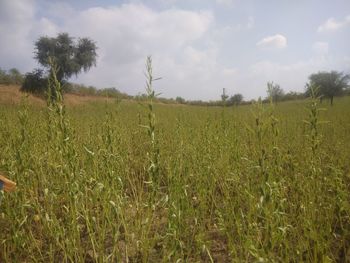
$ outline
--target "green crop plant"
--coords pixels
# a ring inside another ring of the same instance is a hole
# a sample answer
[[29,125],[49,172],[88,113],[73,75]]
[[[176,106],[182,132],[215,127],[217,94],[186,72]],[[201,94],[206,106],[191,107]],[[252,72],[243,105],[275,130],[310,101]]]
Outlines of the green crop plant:
[[0,104],[0,172],[17,183],[16,192],[1,193],[0,216],[0,262],[348,262],[350,253],[350,143],[350,98],[342,96],[333,107],[322,111],[317,97],[301,101],[236,106],[233,111],[226,104],[224,116],[222,107],[207,107],[184,105],[165,105],[156,101],[152,61],[149,57],[146,62],[146,87],[147,99],[140,102],[125,100],[96,101],[70,106],[61,91],[60,83],[55,80],[53,63],[50,79],[46,107],[31,103],[31,97],[25,98],[21,104]]

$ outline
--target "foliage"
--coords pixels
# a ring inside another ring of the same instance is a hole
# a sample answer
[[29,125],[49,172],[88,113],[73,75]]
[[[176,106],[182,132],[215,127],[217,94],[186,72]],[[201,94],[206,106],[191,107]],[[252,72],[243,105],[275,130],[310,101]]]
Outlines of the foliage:
[[47,68],[50,68],[49,58],[52,58],[57,66],[57,78],[60,82],[65,79],[66,80],[73,75],[76,75],[83,71],[87,72],[92,66],[96,65],[96,59],[97,55],[96,50],[97,48],[95,42],[87,38],[79,38],[77,42],[66,33],[60,33],[56,38],[45,37],[40,37],[35,44],[35,57],[41,65]]
[[306,98],[304,93],[300,92],[297,92],[291,91],[287,93],[282,97],[282,101],[299,100],[304,99]]
[[342,95],[343,91],[348,87],[348,83],[350,80],[350,75],[345,75],[344,73],[335,71],[329,72],[320,72],[309,75],[309,82],[306,88],[306,93],[311,94],[310,87],[314,86],[318,88],[319,95],[330,99],[331,105],[333,105],[333,100],[335,96]]
[[267,85],[267,90],[268,98],[274,102],[278,102],[279,101],[283,98],[284,94],[283,88],[282,90],[279,85],[272,82],[268,82]]
[[[350,97],[342,97],[337,104],[326,111],[320,109],[317,97],[303,101],[296,101],[274,105],[258,103],[225,111],[225,126],[221,125],[222,108],[164,105],[149,101],[142,104],[126,101],[115,103],[97,103],[65,108],[63,99],[49,102],[47,108],[27,105],[25,101],[20,105],[0,105],[0,171],[18,183],[18,191],[3,196],[0,206],[0,262],[268,262],[349,262],[350,222],[350,183],[349,179],[350,163]],[[51,92],[57,92],[61,89],[57,80],[50,79]],[[153,101],[153,88],[148,93]],[[139,124],[145,124],[145,129],[140,128]]]
[[10,85],[11,84],[16,84],[14,85],[22,84],[23,80],[23,76],[18,69],[14,68],[11,68],[11,69],[7,71],[3,70],[0,67],[0,84]]
[[239,94],[234,94],[234,95],[230,97],[229,101],[229,105],[236,105],[236,106],[242,103],[243,99],[243,95],[238,93]]
[[44,94],[47,90],[47,86],[48,82],[47,78],[44,74],[44,71],[40,69],[35,69],[31,72],[25,75],[23,83],[21,87],[21,91],[26,92],[37,94]]
[[175,101],[180,104],[185,104],[186,102],[187,101],[183,98],[179,96],[177,97],[176,97]]
[[156,135],[156,117],[154,109],[154,99],[158,96],[155,92],[153,86],[153,82],[158,79],[153,78],[153,73],[152,60],[151,56],[148,56],[146,62],[146,83],[147,105],[147,115],[148,121],[147,125],[140,125],[145,128],[146,128],[149,138],[151,146],[151,150],[147,154],[149,157],[149,166],[148,170],[149,172],[149,176],[148,180],[152,186],[153,190],[157,189],[159,182],[159,150],[158,143]]
[[344,95],[349,96],[350,96],[350,87],[349,87],[345,89],[343,93]]
[[224,87],[223,90],[221,97],[222,105],[224,105],[225,107],[226,103],[226,102],[229,97],[226,93],[226,91]]
[[[268,262],[350,262],[350,182],[349,178],[350,140],[350,97],[339,98],[339,103],[327,111],[320,108],[314,84],[310,88],[312,97],[305,101],[264,105],[260,99],[252,105],[233,109],[166,105],[156,103],[159,98],[153,87],[154,81],[152,59],[148,57],[146,63],[146,94],[140,96],[141,103],[117,100],[113,103],[96,103],[67,109],[63,99],[63,87],[57,77],[58,68],[54,61],[50,61],[50,73],[47,79],[47,107],[29,106],[24,99],[21,105],[0,105],[0,171],[18,183],[18,191],[8,195],[1,194],[0,213],[0,262]],[[42,72],[34,72],[36,80],[43,79]],[[222,101],[215,101],[208,105],[222,106]]]
[[120,91],[116,88],[115,87],[107,88],[101,88],[99,89],[93,86],[86,86],[82,84],[79,84],[70,83],[66,84],[67,88],[66,87],[66,92],[83,96],[97,96],[114,98],[125,99],[130,99],[133,97],[129,95]]

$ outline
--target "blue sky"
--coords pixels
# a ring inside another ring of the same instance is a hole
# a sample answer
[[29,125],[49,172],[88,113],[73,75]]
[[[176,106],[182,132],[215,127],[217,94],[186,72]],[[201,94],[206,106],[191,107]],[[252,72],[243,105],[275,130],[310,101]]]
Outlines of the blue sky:
[[293,1],[261,0],[180,0],[118,1],[114,0],[98,1],[0,0],[0,67],[6,69],[17,66],[23,73],[39,66],[33,58],[34,42],[41,35],[55,36],[60,32],[66,32],[75,37],[89,37],[96,41],[98,48],[98,66],[70,81],[101,87],[115,87],[132,95],[144,92],[144,63],[147,55],[153,55],[155,75],[163,78],[154,87],[165,97],[181,96],[187,99],[219,99],[224,87],[229,95],[240,92],[247,99],[266,96],[266,81],[275,81],[286,91],[303,91],[307,78],[311,73],[323,70],[338,70],[350,74],[350,0],[297,0]]

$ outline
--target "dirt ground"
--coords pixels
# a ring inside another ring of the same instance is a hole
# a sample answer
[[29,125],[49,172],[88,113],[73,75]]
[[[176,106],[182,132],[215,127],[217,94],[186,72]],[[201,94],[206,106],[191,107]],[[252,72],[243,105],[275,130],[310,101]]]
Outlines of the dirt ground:
[[[23,98],[27,96],[29,105],[30,104],[41,106],[46,106],[46,101],[42,98],[38,97],[31,94],[20,92],[20,86],[16,85],[4,85],[0,84],[0,103],[3,104],[13,105],[14,104],[19,104]],[[66,94],[64,98],[66,105],[70,106],[74,106],[97,101],[102,101],[100,102],[109,101],[113,101],[113,99],[103,97],[89,96],[83,96],[75,94]]]

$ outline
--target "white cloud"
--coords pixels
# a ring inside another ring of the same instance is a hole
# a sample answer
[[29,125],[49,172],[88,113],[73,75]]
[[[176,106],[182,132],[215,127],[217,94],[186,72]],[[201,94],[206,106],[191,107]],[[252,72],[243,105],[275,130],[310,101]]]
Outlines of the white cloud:
[[215,48],[211,48],[204,50],[200,50],[191,46],[185,48],[183,53],[179,54],[178,58],[175,60],[170,57],[158,56],[154,56],[155,68],[158,73],[156,74],[164,78],[156,84],[158,89],[165,94],[166,93],[172,97],[179,96],[192,99],[219,99],[223,88],[226,88],[230,94],[230,88],[233,86],[238,75],[238,71],[236,69],[223,66],[218,61],[218,50]]
[[225,76],[233,76],[237,74],[238,72],[239,71],[235,68],[225,68],[222,70],[222,74]]
[[255,20],[254,17],[250,16],[248,19],[248,23],[246,24],[246,28],[249,29],[253,28],[255,24]]
[[[112,85],[133,95],[143,91],[144,78],[143,74],[145,57],[151,54],[154,58],[155,74],[163,77],[160,89],[164,96],[175,96],[181,88],[176,77],[182,76],[187,77],[192,74],[193,81],[197,81],[200,77],[197,72],[206,70],[199,64],[207,60],[206,53],[193,48],[192,44],[201,39],[209,30],[213,20],[211,12],[201,11],[196,12],[177,9],[169,9],[162,11],[155,11],[141,4],[127,4],[108,8],[92,8],[78,12],[70,19],[66,19],[62,29],[76,36],[88,36],[97,42],[98,50],[97,68],[91,69],[88,74],[82,74],[78,81],[86,82],[99,87]],[[194,94],[199,87],[194,87],[192,92],[187,92],[189,96],[195,97]],[[185,91],[181,95],[186,96]],[[201,74],[206,75],[206,71]],[[183,71],[186,67],[187,72]]]
[[34,14],[33,1],[0,1],[0,54],[1,62],[11,65],[12,68],[21,62],[27,63],[31,61],[32,51],[28,54],[27,53],[31,43],[28,43],[27,39],[29,36],[32,29],[32,21]]
[[36,19],[35,14],[36,13],[34,0],[18,0],[14,1],[0,1],[0,53],[1,63],[7,65],[7,67],[14,67],[19,68],[23,71],[29,71],[37,66],[33,59],[34,43],[39,36],[49,34],[55,34],[59,31],[54,23],[48,19],[43,17]]
[[234,2],[234,0],[216,0],[216,3],[222,5],[229,6],[229,7],[233,6]]
[[[254,27],[254,18],[250,17],[238,25],[221,25],[210,11],[190,11],[173,7],[169,8],[154,9],[142,4],[128,4],[75,10],[70,4],[60,5],[56,2],[28,0],[0,1],[0,62],[2,67],[17,67],[22,71],[28,71],[37,66],[33,58],[34,43],[40,35],[56,36],[58,32],[66,32],[75,37],[89,37],[97,42],[98,50],[97,66],[72,81],[103,87],[114,86],[123,91],[133,95],[144,91],[144,66],[146,55],[153,55],[155,77],[162,77],[162,80],[155,83],[155,88],[166,97],[182,96],[187,99],[219,99],[223,88],[226,88],[228,94],[241,93],[248,99],[258,96],[265,96],[266,88],[266,81],[272,80],[280,84],[286,91],[302,89],[309,73],[324,69],[349,70],[350,58],[334,58],[328,53],[328,44],[324,42],[316,42],[313,46],[314,54],[312,59],[301,59],[299,63],[285,64],[265,60],[255,63],[253,59],[245,61],[234,58],[234,54],[241,51],[239,44],[233,45],[228,49],[222,47],[228,43],[241,43],[238,32],[248,31]],[[287,46],[287,39],[284,35],[267,36],[255,45],[262,48],[283,48]],[[252,39],[253,34],[242,40],[243,45],[255,44]],[[163,1],[177,2],[174,0],[158,0]]]
[[269,36],[268,36],[262,39],[258,42],[257,41],[256,46],[263,48],[274,48],[281,49],[286,47],[287,45],[287,38],[284,36],[280,34],[275,34],[277,35]]
[[[217,50],[213,48],[198,49],[194,46],[197,41],[203,42],[203,38],[212,26],[214,18],[210,11],[190,11],[174,8],[161,11],[156,11],[142,4],[127,4],[103,8],[98,7],[77,11],[66,5],[63,9],[54,4],[48,4],[47,9],[51,15],[50,17],[36,17],[35,2],[27,3],[23,0],[21,6],[4,6],[4,15],[10,11],[16,19],[16,25],[10,30],[10,26],[14,24],[14,20],[5,19],[0,28],[0,32],[7,37],[0,39],[0,45],[7,48],[6,53],[0,48],[0,55],[2,62],[6,59],[22,70],[30,71],[36,65],[33,59],[34,43],[37,38],[42,35],[55,36],[59,32],[66,32],[75,37],[89,37],[98,43],[98,56],[97,67],[79,76],[74,81],[81,82],[99,87],[114,86],[131,94],[136,94],[144,91],[144,63],[147,55],[152,55],[154,59],[154,71],[156,75],[164,77],[158,87],[164,96],[175,96],[179,95],[189,98],[200,98],[205,99],[216,97],[215,76],[223,73],[225,68],[217,64]],[[55,18],[61,23],[58,24],[51,18]]]
[[336,31],[342,28],[350,25],[350,15],[347,16],[343,19],[345,20],[339,21],[334,18],[330,18],[318,27],[317,31],[320,32],[329,32]]
[[323,55],[327,54],[329,50],[329,46],[328,42],[315,42],[312,47],[314,52],[318,54]]
[[248,20],[245,24],[239,24],[231,27],[233,30],[238,32],[241,31],[245,30],[249,30],[253,28],[254,28],[255,22],[255,21],[254,17],[250,16],[249,15]]
[[213,35],[209,36],[217,42],[224,42],[229,40],[227,39],[231,39],[228,41],[232,41],[232,36],[236,35],[238,33],[245,32],[253,29],[255,25],[255,21],[254,17],[250,16],[249,16],[246,21],[245,23],[241,23],[234,25],[228,25],[214,28],[211,32],[212,34]]

